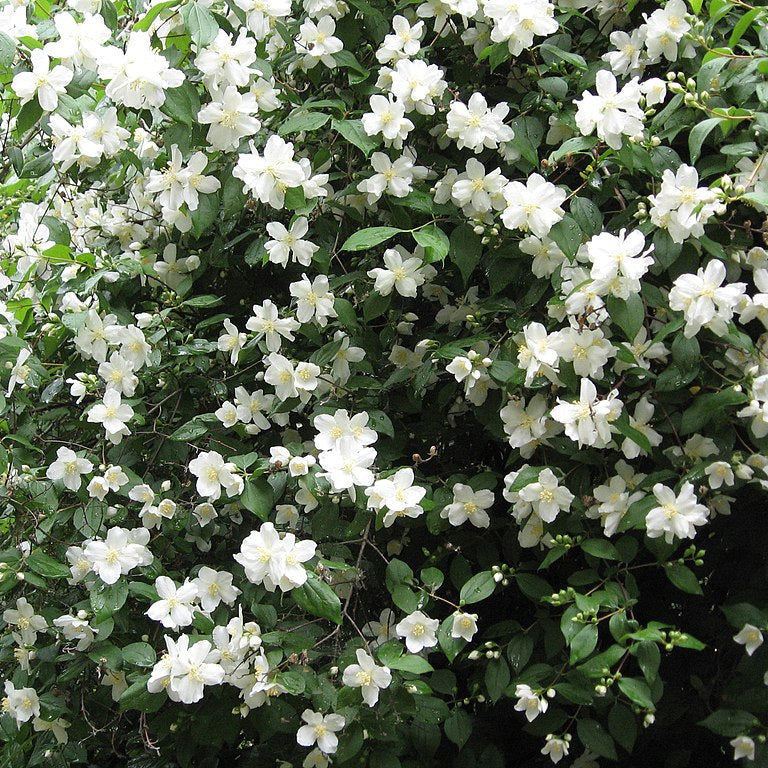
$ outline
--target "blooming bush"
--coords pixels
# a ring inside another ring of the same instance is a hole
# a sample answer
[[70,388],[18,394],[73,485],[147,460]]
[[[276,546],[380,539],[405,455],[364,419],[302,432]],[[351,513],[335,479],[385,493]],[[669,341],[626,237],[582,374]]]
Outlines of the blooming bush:
[[768,487],[768,161],[768,10],[739,0],[614,2],[610,0],[214,0],[10,2],[0,5],[0,48],[3,221],[0,320],[0,427],[1,763],[10,766],[413,766],[634,765],[768,765],[768,697],[765,491]]

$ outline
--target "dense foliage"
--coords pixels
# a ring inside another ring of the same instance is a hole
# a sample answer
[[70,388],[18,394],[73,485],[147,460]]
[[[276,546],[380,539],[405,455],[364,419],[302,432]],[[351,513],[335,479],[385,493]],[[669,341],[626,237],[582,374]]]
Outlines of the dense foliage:
[[765,222],[768,205],[768,9],[739,0],[628,0],[195,0],[66,0],[0,5],[2,256],[0,316],[0,425],[1,765],[24,766],[412,766],[656,765],[768,765],[768,622],[765,503],[768,475],[768,263]]

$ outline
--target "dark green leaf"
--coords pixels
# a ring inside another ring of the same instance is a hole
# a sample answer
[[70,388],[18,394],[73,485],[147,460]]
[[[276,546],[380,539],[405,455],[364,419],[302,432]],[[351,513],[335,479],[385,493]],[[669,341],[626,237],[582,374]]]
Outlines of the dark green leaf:
[[299,607],[311,614],[341,624],[342,619],[341,612],[341,601],[331,587],[314,574],[310,572],[304,585],[291,591],[291,595]]

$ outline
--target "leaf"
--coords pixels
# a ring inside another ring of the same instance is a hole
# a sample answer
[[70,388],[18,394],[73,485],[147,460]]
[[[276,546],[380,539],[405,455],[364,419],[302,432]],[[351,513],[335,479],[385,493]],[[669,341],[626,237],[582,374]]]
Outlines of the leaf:
[[528,662],[533,652],[534,644],[533,639],[529,634],[522,633],[513,636],[508,645],[506,654],[509,661],[515,671],[520,672]]
[[586,748],[600,756],[615,760],[618,758],[613,740],[608,732],[601,724],[594,720],[590,719],[577,719],[577,732],[580,740]]
[[595,235],[602,231],[603,227],[603,217],[597,205],[589,199],[580,197],[573,197],[570,202],[570,214],[576,222],[583,233],[589,236]]
[[196,238],[200,238],[203,233],[210,228],[217,218],[219,213],[219,196],[218,191],[210,194],[204,194],[200,195],[197,209],[191,213],[192,227],[193,233]]
[[571,650],[569,663],[572,665],[586,658],[595,650],[598,639],[598,630],[597,625],[591,624],[586,624],[575,634],[571,640],[570,645]]
[[495,588],[494,574],[490,571],[484,571],[471,577],[462,587],[460,591],[460,604],[465,605],[475,603],[484,600],[492,594]]
[[65,565],[55,560],[40,550],[36,550],[26,559],[26,563],[30,569],[42,576],[48,578],[67,578],[71,577],[70,569]]
[[631,752],[634,746],[637,734],[637,725],[635,717],[629,708],[618,703],[611,710],[608,716],[608,730],[613,737],[627,752]]
[[182,302],[182,306],[186,306],[200,308],[209,308],[217,306],[223,303],[223,298],[212,295],[198,295]]
[[156,654],[154,650],[148,643],[142,642],[137,642],[125,646],[122,650],[122,657],[125,662],[141,667],[150,667],[154,665],[156,661]]
[[342,619],[341,612],[341,603],[339,598],[330,586],[313,573],[308,572],[308,578],[304,585],[291,591],[293,598],[299,607],[311,614],[341,624]]
[[207,433],[209,427],[204,423],[195,419],[192,419],[181,426],[169,435],[169,440],[183,442],[191,441]]
[[366,323],[386,313],[391,303],[391,294],[383,295],[373,291],[363,303],[363,317]]
[[719,124],[723,122],[725,118],[708,118],[696,124],[690,131],[688,137],[688,142],[691,165],[695,164],[701,154],[702,143],[713,129]]
[[612,543],[605,539],[587,539],[581,543],[582,549],[589,554],[603,559],[614,560],[622,560],[621,555]]
[[374,137],[368,136],[363,129],[361,120],[342,120],[332,119],[331,126],[348,141],[362,151],[366,157],[380,144],[380,140]]
[[143,712],[153,712],[158,710],[168,699],[165,695],[149,693],[146,687],[146,683],[150,675],[146,675],[141,678],[132,684],[125,690],[120,698],[119,705],[121,711],[132,710],[137,710]]
[[696,396],[693,403],[682,415],[680,426],[680,434],[685,435],[700,431],[712,418],[717,416],[722,417],[728,407],[742,404],[748,401],[747,395],[732,388],[727,388],[719,392],[707,393]]
[[303,131],[310,131],[318,129],[327,123],[330,119],[330,115],[315,111],[291,115],[279,124],[278,130],[278,134],[282,136]]
[[420,656],[411,654],[404,654],[385,663],[391,669],[402,671],[414,674],[424,674],[435,670],[427,660]]
[[699,595],[703,595],[703,591],[697,578],[693,571],[681,564],[677,563],[666,565],[664,569],[668,579],[680,590],[689,594]]
[[366,250],[375,246],[389,239],[404,231],[397,228],[385,226],[367,228],[359,231],[347,238],[340,250],[343,251],[355,251]]
[[718,735],[726,737],[735,737],[748,732],[753,728],[756,719],[754,715],[746,711],[735,709],[722,709],[714,712],[698,724]]
[[425,263],[431,263],[437,261],[443,261],[450,249],[450,242],[448,236],[436,226],[432,224],[420,229],[413,230],[412,235],[416,242],[425,249]]
[[152,23],[163,11],[179,4],[182,0],[165,0],[165,2],[161,2],[153,6],[133,27],[134,30],[143,31],[148,30]]
[[105,615],[110,615],[116,612],[125,604],[128,594],[128,585],[125,581],[121,580],[114,584],[108,585],[101,582],[97,582],[92,589],[90,593],[90,603],[95,613]]
[[623,677],[618,680],[619,689],[634,703],[643,708],[653,709],[654,705],[651,696],[651,692],[645,681],[634,678],[629,678]]
[[464,709],[454,709],[446,719],[443,727],[447,738],[452,742],[461,750],[468,740],[472,731],[472,719]]
[[563,61],[579,69],[586,69],[587,65],[585,59],[580,55],[565,51],[549,43],[542,43],[539,47],[542,57],[546,63],[551,64],[558,60]]
[[53,168],[52,153],[49,151],[25,161],[22,171],[21,178],[38,178],[44,175]]
[[369,426],[377,432],[388,436],[394,438],[395,434],[394,427],[390,419],[383,411],[377,410],[368,410]]
[[501,698],[510,682],[511,678],[509,668],[506,662],[503,658],[499,658],[490,660],[486,668],[485,675],[485,682],[490,698],[494,702]]
[[644,323],[645,307],[641,295],[632,293],[625,301],[612,296],[607,297],[606,305],[611,321],[617,325],[624,333],[627,340],[633,342]]
[[451,260],[457,265],[462,276],[463,281],[466,286],[472,273],[479,264],[482,251],[482,245],[480,237],[475,234],[471,226],[463,223],[452,231],[450,237],[450,248],[449,252]]
[[582,233],[580,228],[576,222],[572,217],[566,215],[563,219],[555,224],[550,230],[548,237],[554,241],[565,255],[570,259],[574,258],[578,249],[582,243]]
[[215,39],[219,29],[218,23],[210,11],[200,3],[194,2],[194,3],[183,5],[181,9],[181,15],[192,40],[197,45],[198,49],[206,46]]
[[197,115],[201,107],[199,97],[193,84],[188,81],[178,87],[165,90],[165,100],[160,110],[174,120],[190,126],[197,122]]
[[5,68],[9,68],[13,63],[16,53],[16,45],[11,37],[9,37],[5,32],[0,32],[0,67]]
[[461,638],[455,638],[451,635],[454,617],[450,616],[441,622],[437,635],[439,645],[449,662],[453,662],[461,649],[466,645],[466,641]]
[[240,497],[240,502],[246,509],[254,514],[263,521],[267,520],[274,507],[274,494],[265,474],[256,478],[246,481],[243,492]]
[[652,447],[646,435],[630,425],[628,416],[625,411],[619,418],[610,423],[622,434],[638,445],[641,449],[647,453],[652,452]]

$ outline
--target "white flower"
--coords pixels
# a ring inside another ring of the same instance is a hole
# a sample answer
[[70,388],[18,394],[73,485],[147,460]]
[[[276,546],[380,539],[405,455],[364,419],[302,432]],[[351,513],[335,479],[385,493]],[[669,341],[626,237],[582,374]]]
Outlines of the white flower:
[[554,224],[563,218],[564,212],[561,206],[567,197],[565,192],[546,180],[540,174],[532,173],[524,184],[517,181],[508,182],[503,191],[506,206],[501,216],[503,224],[509,229],[528,231],[541,238],[546,236]]
[[133,365],[119,354],[119,352],[114,352],[110,355],[109,362],[105,361],[99,364],[98,373],[105,383],[108,390],[113,389],[119,393],[128,397],[132,397],[138,384],[138,378],[133,371]]
[[373,205],[385,192],[396,198],[406,197],[412,190],[413,181],[417,179],[426,178],[428,172],[426,168],[415,164],[415,153],[406,149],[402,156],[393,161],[382,152],[374,152],[371,158],[371,165],[376,173],[372,176],[360,182],[357,186],[358,191],[367,194],[368,205]]
[[96,634],[98,630],[94,630],[87,621],[70,615],[63,615],[53,620],[53,625],[60,629],[66,640],[79,640],[74,650],[81,651],[86,650],[93,642]]
[[354,437],[344,436],[339,438],[336,444],[332,449],[321,452],[319,456],[319,462],[324,471],[321,475],[327,478],[335,492],[343,490],[349,490],[351,496],[354,492],[354,485],[365,487],[372,485],[374,481],[374,475],[370,468],[376,458],[376,451],[369,447],[362,447]]
[[729,744],[734,748],[734,760],[745,759],[751,761],[755,760],[755,741],[750,737],[742,735],[730,740]]
[[708,507],[698,503],[692,483],[684,482],[680,490],[680,494],[676,496],[673,490],[657,482],[653,487],[653,493],[660,506],[652,508],[646,516],[646,533],[649,538],[657,538],[663,534],[667,543],[672,543],[675,537],[682,538],[693,538],[696,534],[696,527],[707,523]]
[[420,51],[420,42],[424,32],[424,23],[420,21],[411,26],[408,20],[404,16],[395,15],[392,20],[393,32],[385,37],[376,53],[376,57],[379,63],[384,64],[406,57],[413,57]]
[[2,700],[2,711],[11,715],[19,726],[33,717],[40,717],[40,704],[37,693],[33,688],[29,687],[20,688],[16,689],[14,685],[10,680],[6,680],[4,686],[5,696]]
[[701,237],[704,233],[704,226],[711,217],[725,212],[725,207],[719,200],[716,192],[704,187],[698,188],[698,171],[693,167],[683,164],[674,172],[670,169],[665,169],[662,176],[662,183],[658,194],[649,196],[651,221],[655,225],[666,229],[675,243],[681,243],[690,237]]
[[282,538],[270,522],[261,525],[259,531],[252,531],[242,543],[240,552],[234,555],[234,559],[244,567],[246,576],[251,583],[262,584],[271,593],[278,587],[284,592],[300,586],[307,581],[307,572],[302,564],[314,557],[317,544],[312,540],[297,541],[293,533],[286,533]]
[[[165,639],[172,659],[169,675],[168,692],[171,699],[187,704],[199,701],[203,696],[205,685],[219,685],[224,680],[224,670],[218,663],[219,655],[218,651],[213,651],[209,641],[201,640],[189,647],[189,636],[181,635],[175,645],[174,652],[170,652],[172,641],[167,635]],[[151,677],[147,684],[148,690],[150,690]]]
[[620,475],[616,475],[608,480],[606,484],[600,485],[594,488],[592,494],[598,505],[587,510],[587,517],[594,519],[599,518],[604,529],[605,535],[609,537],[615,534],[621,521],[631,505],[644,496],[643,492],[630,493],[626,479]]
[[375,648],[397,637],[394,629],[396,621],[395,613],[389,608],[385,608],[381,613],[378,620],[370,621],[363,625],[362,630],[363,635],[372,639],[369,644],[371,648]]
[[724,461],[717,461],[709,465],[705,468],[705,472],[708,478],[709,487],[714,490],[719,488],[724,484],[730,486],[734,485],[735,479],[733,469],[729,463]]
[[[369,507],[378,509],[385,507],[391,512],[397,515],[418,506],[426,493],[426,489],[414,485],[414,474],[412,468],[401,468],[387,478],[380,479],[365,491]],[[424,511],[420,507],[416,514],[420,514]]]
[[465,215],[475,216],[493,210],[502,210],[505,206],[505,200],[503,194],[504,187],[509,182],[501,173],[501,169],[497,168],[487,174],[484,165],[474,158],[469,158],[466,163],[466,171],[456,178],[451,189],[451,196],[454,202],[465,209]]
[[344,685],[353,688],[361,688],[362,698],[369,707],[373,707],[378,701],[380,689],[385,689],[391,684],[392,676],[389,667],[377,665],[372,657],[362,649],[356,649],[357,664],[348,665],[343,672],[342,681]]
[[165,627],[171,629],[179,629],[192,623],[194,616],[193,604],[198,596],[198,589],[194,583],[187,580],[178,588],[168,576],[159,576],[155,581],[155,587],[161,600],[154,602],[145,613],[151,619],[159,622]]
[[[447,86],[441,69],[435,65],[419,59],[415,60],[402,59],[397,62],[392,70],[388,70],[386,77],[389,82],[389,89],[398,102],[402,104],[406,112],[416,111],[421,114],[432,116],[435,112],[434,100],[440,100]],[[382,71],[382,78],[386,75]]]
[[237,40],[233,42],[232,38],[221,28],[212,42],[197,53],[194,61],[195,65],[203,75],[203,80],[207,88],[213,92],[224,86],[244,87],[249,83],[252,73],[250,66],[256,59],[256,41],[241,29]]
[[269,365],[264,374],[264,380],[267,384],[271,384],[275,389],[275,396],[281,401],[298,396],[295,378],[295,370],[293,364],[285,356],[275,353],[271,353],[267,358]]
[[72,491],[77,491],[81,485],[81,476],[90,473],[93,469],[93,464],[86,459],[78,457],[70,448],[60,447],[57,451],[57,459],[47,468],[46,477],[53,481],[61,481],[66,488]]
[[199,205],[199,193],[207,194],[217,191],[221,185],[220,181],[213,176],[204,176],[203,172],[208,164],[208,159],[204,152],[195,152],[184,167],[181,153],[177,145],[172,145],[170,159],[165,169],[161,171],[151,171],[145,186],[146,192],[157,193],[157,203],[163,208],[164,214],[166,209],[176,213],[185,202],[189,211],[196,211]]
[[616,397],[616,390],[609,392],[605,399],[598,399],[596,387],[590,379],[581,379],[579,399],[574,402],[567,402],[557,398],[558,405],[552,409],[551,417],[565,426],[565,434],[577,444],[605,448],[611,439],[611,423],[620,415],[623,405]]
[[744,646],[748,656],[752,656],[757,649],[763,644],[764,640],[761,630],[756,626],[747,623],[743,627],[733,638],[735,642]]
[[50,57],[59,59],[65,64],[73,68],[82,68],[94,71],[101,56],[104,44],[110,39],[111,33],[100,15],[85,14],[82,23],[77,22],[70,12],[60,11],[53,16],[53,21],[60,39],[46,43],[43,50]]
[[442,509],[440,513],[441,518],[448,519],[451,525],[458,526],[469,520],[476,528],[487,528],[490,524],[490,518],[486,510],[494,504],[494,494],[489,490],[474,491],[469,485],[458,483],[453,486],[453,502]]
[[527,685],[523,684],[517,684],[515,691],[515,696],[519,697],[515,707],[515,711],[524,712],[528,722],[532,722],[538,715],[546,712],[548,707],[548,701],[546,696],[538,695]]
[[362,123],[365,133],[370,136],[382,134],[386,145],[398,150],[402,148],[404,141],[415,126],[413,122],[405,117],[405,107],[403,103],[398,101],[391,96],[385,96],[379,94],[371,96],[369,102],[372,111],[362,115]]
[[150,32],[132,30],[128,36],[127,43],[124,51],[116,47],[105,48],[99,57],[98,76],[107,82],[105,93],[115,103],[134,109],[162,106],[165,100],[165,89],[180,87],[184,81],[184,72],[171,68],[166,58],[152,49]]
[[663,9],[658,9],[649,16],[643,14],[646,20],[645,29],[645,43],[650,61],[654,63],[660,60],[662,56],[672,63],[678,59],[678,44],[691,28],[685,17],[688,13],[688,9],[683,0],[670,0]]
[[335,733],[339,731],[347,724],[345,718],[337,714],[331,714],[324,716],[320,713],[306,708],[301,715],[302,719],[306,724],[299,728],[296,738],[299,745],[309,747],[316,743],[323,754],[332,754],[336,752],[338,745],[338,738]]
[[274,399],[274,395],[265,395],[262,389],[249,394],[244,387],[235,387],[235,395],[236,415],[238,420],[247,425],[246,429],[250,435],[269,429],[270,423],[263,411],[270,409]]
[[17,384],[21,384],[22,388],[27,388],[27,380],[31,372],[30,368],[25,364],[32,353],[28,348],[22,348],[19,351],[16,361],[11,368],[9,382],[6,394],[6,397],[10,397]]
[[569,737],[564,739],[554,737],[550,734],[547,738],[546,744],[541,750],[541,754],[548,755],[553,763],[558,763],[563,757],[568,755],[569,749]]
[[246,329],[256,332],[256,339],[264,338],[268,352],[279,352],[283,337],[289,341],[294,341],[293,331],[299,328],[300,323],[292,318],[279,318],[277,306],[267,298],[262,305],[254,305],[252,309],[253,315],[246,323]]
[[58,106],[59,96],[63,94],[73,77],[73,71],[65,66],[61,65],[50,67],[50,58],[42,49],[34,48],[30,53],[32,72],[23,71],[15,75],[11,84],[13,90],[19,98],[21,104],[28,102],[36,95],[40,106],[45,112],[53,112]]
[[561,511],[568,511],[575,496],[565,487],[559,485],[558,480],[550,468],[545,468],[539,473],[538,480],[523,487],[519,492],[519,499],[530,504],[534,513],[545,522],[552,523]]
[[336,317],[336,312],[334,308],[334,296],[329,289],[329,282],[326,275],[318,275],[311,283],[305,274],[302,274],[302,280],[289,284],[289,292],[297,301],[297,320],[303,324],[315,319],[320,327],[325,327],[328,319]]
[[645,114],[639,104],[642,95],[636,77],[618,91],[616,77],[609,70],[599,70],[596,75],[596,95],[584,90],[581,99],[574,102],[577,108],[575,119],[577,126],[583,135],[588,135],[594,132],[612,148],[618,150],[622,145],[622,136],[634,137],[642,134]]
[[289,229],[279,222],[271,222],[266,225],[267,231],[271,238],[265,244],[265,249],[269,255],[269,262],[285,267],[289,259],[304,266],[310,266],[312,257],[320,247],[303,238],[308,233],[308,221],[306,217],[300,216],[291,224]]
[[507,42],[510,53],[516,57],[533,45],[534,36],[547,36],[556,32],[560,26],[554,18],[555,6],[547,0],[528,0],[524,2],[509,2],[509,0],[485,0],[483,7],[483,14],[493,22],[490,39],[494,42]]
[[251,153],[239,154],[237,163],[232,171],[233,176],[243,181],[244,191],[253,193],[260,201],[278,210],[284,207],[285,189],[301,186],[305,179],[304,171],[299,163],[295,161],[293,144],[276,135],[271,135],[267,141],[261,156],[253,147]]
[[477,614],[471,614],[464,612],[457,612],[454,616],[451,631],[451,637],[456,638],[462,638],[468,642],[471,641],[478,629],[477,624]]
[[221,497],[222,486],[230,497],[241,494],[243,490],[243,479],[235,474],[237,468],[234,463],[224,461],[222,456],[218,452],[212,451],[210,452],[202,452],[188,464],[190,472],[197,477],[196,489],[199,494],[213,501]]
[[105,584],[115,584],[121,575],[129,573],[135,567],[148,565],[152,563],[153,557],[145,545],[149,539],[149,532],[144,528],[129,530],[115,526],[109,530],[104,540],[91,540],[86,543],[83,550],[83,555],[91,564],[92,569]]
[[446,136],[455,139],[459,150],[465,147],[472,150],[477,154],[485,148],[497,149],[499,144],[510,141],[514,138],[513,129],[503,123],[509,111],[509,104],[501,103],[490,109],[484,96],[480,93],[474,93],[466,105],[459,101],[452,102],[447,117]]
[[350,417],[346,409],[338,409],[332,414],[320,414],[314,418],[313,424],[318,433],[314,439],[315,446],[320,451],[328,451],[337,447],[343,437],[352,438],[359,448],[372,445],[378,438],[377,432],[368,426],[369,416],[365,411]]
[[618,236],[605,232],[592,237],[585,247],[588,258],[592,265],[590,273],[592,280],[600,284],[592,287],[601,295],[609,292],[618,298],[627,299],[632,294],[639,293],[641,285],[640,281],[653,263],[653,257],[648,255],[653,249],[653,245],[645,250],[645,239],[641,230],[635,230],[626,235],[626,230],[622,229]]
[[209,145],[215,149],[225,151],[236,149],[243,138],[255,135],[261,128],[261,121],[253,116],[259,111],[258,103],[254,95],[249,93],[241,94],[234,85],[228,85],[224,91],[215,93],[214,98],[199,111],[197,117],[198,122],[210,126],[206,138]]
[[685,338],[694,337],[704,325],[720,337],[728,331],[728,324],[746,289],[745,283],[730,283],[722,285],[726,278],[725,264],[714,258],[704,269],[699,269],[696,275],[688,274],[680,275],[675,281],[669,295],[670,308],[684,313],[686,324],[684,330]]
[[35,644],[38,633],[48,628],[48,624],[44,617],[35,613],[35,609],[28,602],[26,598],[21,597],[16,600],[16,609],[8,608],[2,614],[3,621],[12,626],[17,627],[13,637],[19,645],[31,646]]
[[315,22],[307,18],[300,26],[299,35],[295,41],[295,49],[298,54],[303,55],[301,62],[303,68],[309,70],[321,62],[327,67],[332,68],[337,65],[333,55],[343,50],[343,44],[341,40],[334,36],[336,26],[333,17],[327,14]]
[[[650,426],[650,421],[654,414],[654,406],[648,401],[646,397],[643,397],[636,403],[634,415],[629,416],[630,426],[635,429],[646,437],[653,448],[660,445],[663,437]],[[624,439],[621,445],[622,452],[627,459],[633,459],[645,454],[645,450],[636,443],[630,437]]]
[[132,407],[121,402],[121,396],[117,389],[107,389],[103,397],[103,402],[95,405],[89,410],[87,418],[88,422],[102,424],[105,430],[107,439],[113,444],[120,444],[122,437],[131,434],[125,423],[133,417],[134,412]]
[[415,654],[420,652],[424,649],[433,647],[438,644],[436,634],[439,624],[438,619],[432,619],[420,611],[415,611],[407,616],[396,625],[395,630],[398,637],[404,638],[408,651]]
[[383,260],[386,268],[375,268],[368,271],[368,276],[375,279],[374,289],[383,295],[389,295],[393,288],[403,297],[417,297],[417,288],[425,282],[424,266],[421,259],[410,255],[401,245],[394,248],[386,249],[383,255]]

